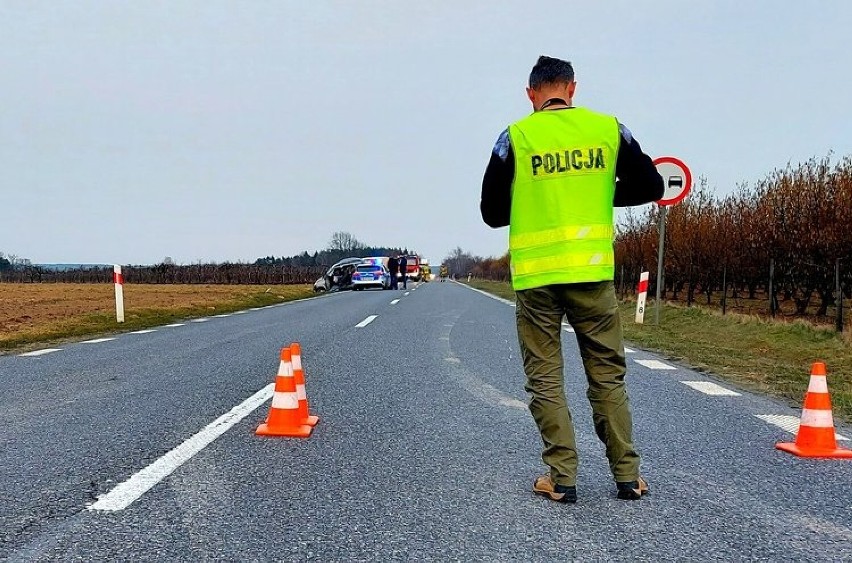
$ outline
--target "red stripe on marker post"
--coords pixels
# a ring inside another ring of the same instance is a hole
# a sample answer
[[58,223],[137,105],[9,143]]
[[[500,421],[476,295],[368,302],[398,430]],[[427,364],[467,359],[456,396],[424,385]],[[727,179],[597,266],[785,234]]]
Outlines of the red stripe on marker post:
[[642,272],[640,275],[640,279],[637,290],[638,291],[637,300],[637,306],[635,318],[635,322],[639,324],[643,324],[648,286],[649,272]]

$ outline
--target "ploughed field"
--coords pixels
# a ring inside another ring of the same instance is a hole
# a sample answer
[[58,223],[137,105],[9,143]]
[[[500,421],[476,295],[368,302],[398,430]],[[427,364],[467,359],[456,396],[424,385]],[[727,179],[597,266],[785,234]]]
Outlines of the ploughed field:
[[311,287],[306,285],[184,285],[124,284],[125,323],[119,325],[115,320],[115,297],[113,284],[83,284],[61,283],[32,284],[2,283],[0,287],[0,350],[7,350],[36,343],[121,330],[141,328],[182,318],[223,313],[249,307],[262,306],[312,295]]

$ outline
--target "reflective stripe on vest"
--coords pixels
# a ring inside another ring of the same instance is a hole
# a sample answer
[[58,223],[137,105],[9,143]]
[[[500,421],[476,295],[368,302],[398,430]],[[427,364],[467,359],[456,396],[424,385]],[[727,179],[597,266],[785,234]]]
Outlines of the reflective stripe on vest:
[[537,112],[508,127],[515,159],[515,177],[513,182],[509,245],[514,289],[520,290],[554,284],[612,280],[614,275],[613,234],[613,200],[615,184],[615,165],[620,137],[618,124],[615,118],[580,108]]
[[517,249],[532,247],[570,240],[591,240],[602,239],[612,241],[614,236],[614,227],[610,225],[587,225],[583,226],[566,226],[547,230],[510,235],[510,246]]

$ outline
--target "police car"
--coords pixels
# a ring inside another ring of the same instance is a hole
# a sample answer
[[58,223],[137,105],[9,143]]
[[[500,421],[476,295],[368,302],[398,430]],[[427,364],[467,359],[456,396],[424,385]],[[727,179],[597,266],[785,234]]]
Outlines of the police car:
[[381,258],[367,258],[360,263],[352,275],[352,281],[353,289],[358,290],[372,288],[390,289],[390,275],[389,271]]

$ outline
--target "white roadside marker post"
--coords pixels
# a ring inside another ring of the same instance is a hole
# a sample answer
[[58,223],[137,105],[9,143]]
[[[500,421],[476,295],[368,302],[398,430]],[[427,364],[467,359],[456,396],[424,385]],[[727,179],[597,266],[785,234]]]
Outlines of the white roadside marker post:
[[115,290],[116,310],[117,323],[123,323],[125,320],[124,312],[123,289],[123,279],[121,267],[120,265],[114,265],[114,270],[113,277]]
[[649,272],[642,272],[640,275],[640,280],[638,288],[637,307],[635,317],[635,322],[639,324],[644,324],[644,318],[649,276]]

